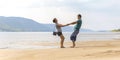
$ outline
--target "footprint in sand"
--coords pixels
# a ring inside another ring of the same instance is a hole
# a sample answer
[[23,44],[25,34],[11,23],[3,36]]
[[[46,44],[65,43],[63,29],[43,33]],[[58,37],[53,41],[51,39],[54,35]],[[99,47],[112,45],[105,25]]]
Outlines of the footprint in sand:
[[120,55],[120,50],[107,50],[107,51],[95,53],[85,55],[82,57],[101,57],[104,56],[102,57],[107,56],[113,56]]

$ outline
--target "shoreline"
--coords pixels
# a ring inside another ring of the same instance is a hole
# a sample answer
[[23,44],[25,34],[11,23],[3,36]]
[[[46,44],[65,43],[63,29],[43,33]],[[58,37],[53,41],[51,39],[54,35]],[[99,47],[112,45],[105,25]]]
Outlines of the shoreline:
[[[0,49],[55,49],[53,48],[57,49],[55,48],[61,48],[59,46],[60,42],[19,42],[15,43],[9,44],[5,46],[6,45],[1,46],[3,45],[0,45]],[[87,46],[89,44],[90,45],[94,43],[96,43],[96,46],[98,44],[99,45],[101,43],[105,43],[106,42],[110,44],[110,42],[114,41],[112,42],[118,41],[120,40],[88,40],[82,41],[84,40],[80,41],[76,41],[76,45],[78,45],[75,47],[79,47],[83,45],[84,44],[85,46],[87,42],[88,43]],[[70,42],[66,41],[65,40],[64,45],[66,48],[70,48],[70,47],[72,44],[71,40]]]

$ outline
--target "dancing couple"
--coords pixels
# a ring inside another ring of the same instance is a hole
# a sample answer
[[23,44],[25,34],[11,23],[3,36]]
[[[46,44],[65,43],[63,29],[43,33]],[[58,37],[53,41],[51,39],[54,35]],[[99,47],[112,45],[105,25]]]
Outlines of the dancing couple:
[[57,18],[54,18],[53,20],[53,24],[54,22],[57,30],[57,33],[56,33],[60,38],[61,39],[60,44],[60,48],[65,48],[64,45],[64,40],[65,38],[63,34],[62,35],[62,31],[61,27],[67,26],[71,25],[76,24],[74,27],[74,32],[71,34],[70,39],[72,41],[72,45],[71,48],[74,48],[76,46],[75,41],[76,43],[76,39],[82,24],[82,19],[80,18],[82,18],[81,14],[78,14],[77,17],[77,21],[75,21],[71,23],[69,23],[65,25],[63,25],[59,23],[58,22]]

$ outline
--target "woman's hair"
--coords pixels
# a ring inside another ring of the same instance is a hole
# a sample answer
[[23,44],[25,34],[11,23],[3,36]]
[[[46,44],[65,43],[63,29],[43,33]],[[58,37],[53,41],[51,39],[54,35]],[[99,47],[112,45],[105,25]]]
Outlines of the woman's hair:
[[53,21],[54,24],[56,22],[56,18],[54,18]]

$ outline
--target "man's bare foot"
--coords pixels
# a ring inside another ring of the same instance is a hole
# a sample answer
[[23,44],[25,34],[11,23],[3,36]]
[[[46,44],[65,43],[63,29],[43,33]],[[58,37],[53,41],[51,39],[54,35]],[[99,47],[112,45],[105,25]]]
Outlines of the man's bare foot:
[[59,47],[61,48],[65,48],[64,45],[63,47]]

